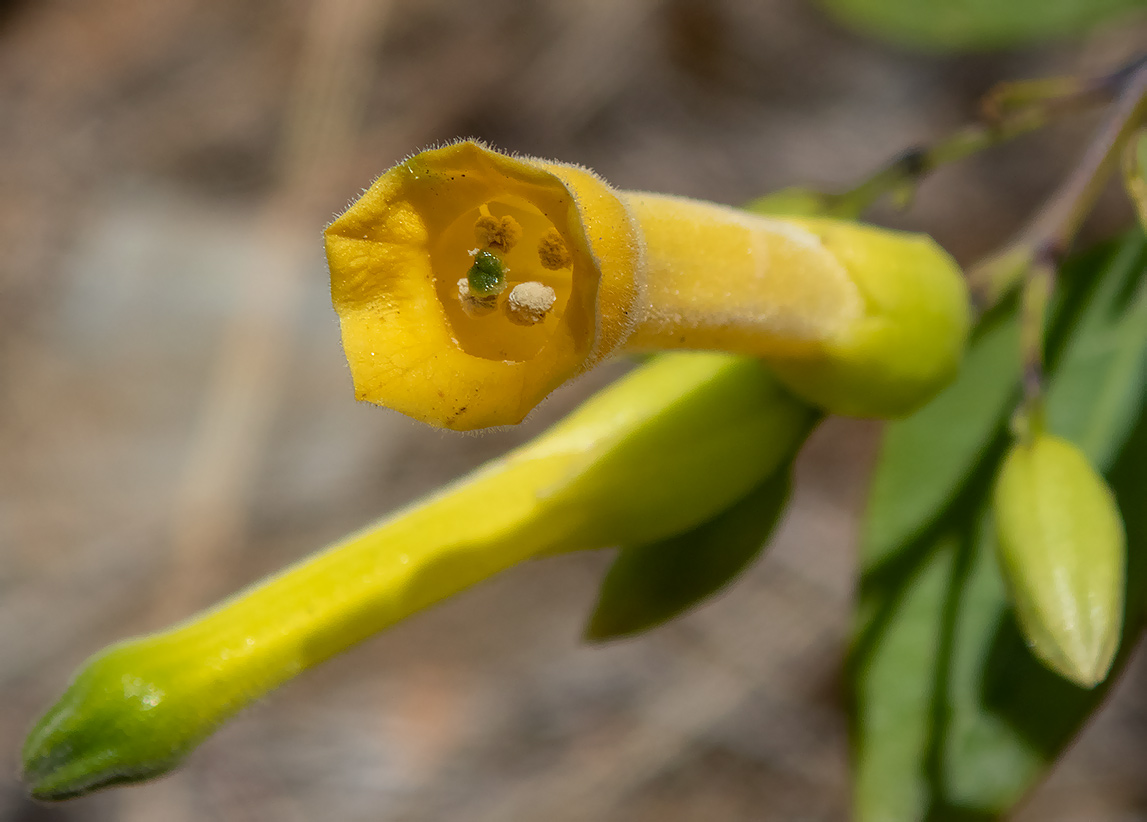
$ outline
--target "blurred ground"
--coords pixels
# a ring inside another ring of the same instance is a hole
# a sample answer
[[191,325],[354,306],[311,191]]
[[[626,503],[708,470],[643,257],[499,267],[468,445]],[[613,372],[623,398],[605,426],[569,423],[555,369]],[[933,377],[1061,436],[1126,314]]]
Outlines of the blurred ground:
[[[996,80],[1115,65],[1142,41],[1143,32],[1103,31],[1086,41],[1006,56],[942,58],[897,53],[834,28],[802,0],[547,0],[540,2],[433,0],[248,0],[0,0],[0,570],[0,820],[426,820],[834,820],[847,818],[847,742],[838,689],[853,579],[853,534],[877,427],[839,420],[822,430],[801,461],[795,505],[771,554],[722,599],[644,638],[596,649],[578,641],[607,553],[566,557],[524,566],[404,624],[286,687],[229,725],[168,780],[46,808],[26,801],[14,775],[21,736],[83,658],[109,640],[162,626],[355,528],[535,433],[619,370],[614,365],[559,393],[521,429],[473,438],[441,434],[353,400],[327,292],[318,230],[378,173],[414,149],[460,135],[592,166],[615,184],[738,203],[787,183],[846,184],[911,143],[940,134],[972,116],[975,98]],[[910,213],[879,218],[929,230],[965,262],[1005,239],[1070,164],[1089,123],[1081,121],[936,175]],[[1138,660],[1105,710],[1020,817],[1029,820],[1147,820],[1147,663]],[[1109,203],[1091,232],[1110,233],[1126,215]]]

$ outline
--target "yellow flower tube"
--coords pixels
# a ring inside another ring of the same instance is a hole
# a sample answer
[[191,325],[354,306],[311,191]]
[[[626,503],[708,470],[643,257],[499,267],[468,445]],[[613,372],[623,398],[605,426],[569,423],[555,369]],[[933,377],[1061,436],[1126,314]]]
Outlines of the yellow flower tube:
[[422,153],[391,169],[325,231],[332,290],[358,398],[387,406],[434,425],[464,430],[518,422],[553,389],[615,352],[681,348],[722,350],[765,358],[795,393],[829,412],[890,417],[909,412],[950,380],[958,364],[970,321],[963,277],[951,259],[927,238],[838,221],[771,218],[682,198],[614,190],[592,173],[574,166],[501,154],[466,140]]

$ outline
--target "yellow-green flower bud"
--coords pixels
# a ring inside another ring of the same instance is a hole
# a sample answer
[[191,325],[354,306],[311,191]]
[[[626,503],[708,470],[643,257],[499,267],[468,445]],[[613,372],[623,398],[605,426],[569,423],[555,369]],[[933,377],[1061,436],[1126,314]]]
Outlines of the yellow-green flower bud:
[[140,780],[168,770],[227,718],[284,681],[403,618],[523,560],[556,552],[655,541],[698,525],[735,503],[787,461],[819,415],[784,389],[767,369],[755,360],[711,353],[683,353],[660,357],[606,389],[538,439],[486,465],[464,479],[204,613],[165,632],[121,643],[92,658],[29,736],[24,749],[25,777],[36,797],[58,800],[117,782]]
[[1068,441],[1038,432],[1029,441],[1015,444],[1001,467],[993,497],[1001,568],[1008,584],[1021,629],[1035,655],[1056,672],[1083,687],[1093,687],[1106,677],[1118,646],[1122,627],[1125,567],[1125,533],[1113,494],[1079,448]]

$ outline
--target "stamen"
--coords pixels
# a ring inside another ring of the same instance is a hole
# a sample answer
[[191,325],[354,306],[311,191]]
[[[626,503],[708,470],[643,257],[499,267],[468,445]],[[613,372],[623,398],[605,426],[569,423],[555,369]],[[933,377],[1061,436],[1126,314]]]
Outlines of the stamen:
[[556,229],[552,228],[540,240],[538,246],[538,253],[542,266],[549,270],[558,270],[569,267],[572,263],[572,256],[561,235]]
[[480,215],[474,226],[475,237],[480,247],[493,249],[505,253],[511,251],[521,238],[523,234],[523,229],[516,219],[509,215],[499,218],[493,216],[485,204],[479,207]]
[[488,315],[496,310],[497,299],[498,295],[496,293],[483,296],[476,295],[471,291],[468,279],[464,277],[458,280],[457,284],[459,299],[464,312],[470,317],[474,318]]
[[506,312],[510,320],[519,325],[535,325],[543,320],[556,301],[556,294],[554,289],[539,282],[531,281],[519,284],[512,289],[506,303]]

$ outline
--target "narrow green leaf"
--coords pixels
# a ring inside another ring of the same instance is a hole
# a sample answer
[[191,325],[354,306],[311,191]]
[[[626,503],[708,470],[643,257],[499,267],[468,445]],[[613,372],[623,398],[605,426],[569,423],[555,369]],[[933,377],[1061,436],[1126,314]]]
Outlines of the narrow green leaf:
[[[935,670],[940,662],[940,626],[943,617],[946,591],[952,571],[953,548],[940,539],[937,549],[912,567],[891,613],[881,613],[873,626],[880,629],[880,643],[875,664],[869,664],[851,683],[856,709],[853,713],[853,736],[857,746],[854,779],[854,799],[857,820],[891,821],[923,819],[931,800],[931,791],[923,773],[931,734],[928,722],[933,700],[934,683],[928,677],[905,675],[906,672]],[[896,659],[896,665],[880,664],[887,659]],[[945,540],[954,540],[954,535],[945,535]]]
[[[995,558],[995,527],[989,512],[991,488],[1008,441],[1009,401],[997,405],[994,421],[969,412],[968,392],[993,386],[993,371],[1003,367],[983,352],[993,343],[989,325],[980,329],[961,379],[921,412],[934,434],[961,443],[973,456],[967,463],[933,456],[920,416],[890,426],[883,447],[863,540],[861,591],[850,673],[856,776],[856,819],[881,821],[995,819],[1008,811],[1047,769],[1098,704],[1107,685],[1089,691],[1078,688],[1044,668],[1029,652],[1017,628]],[[1143,621],[1143,588],[1147,586],[1147,516],[1140,514],[1147,478],[1147,417],[1144,413],[1143,239],[1135,235],[1114,248],[1082,256],[1064,268],[1063,295],[1050,326],[1048,418],[1052,432],[1078,442],[1107,476],[1126,517],[1129,553],[1126,625],[1114,671],[1121,667]],[[912,516],[892,510],[907,499]]]
[[950,51],[997,48],[1044,39],[1077,35],[1091,26],[1120,14],[1144,8],[1143,0],[957,0],[822,0],[822,4],[840,20],[866,33],[901,44],[929,50]]
[[1141,226],[1147,231],[1147,126],[1143,126],[1131,136],[1124,150],[1123,159],[1123,177],[1125,188],[1137,213]]
[[1125,440],[1136,420],[1147,378],[1147,280],[1141,278],[1143,246],[1138,242],[1128,242],[1111,256],[1109,270],[1117,275],[1100,279],[1092,299],[1093,308],[1081,317],[1066,340],[1054,380],[1047,390],[1047,410],[1051,430],[1079,445],[1094,464],[1111,465],[1115,449]]
[[711,520],[688,532],[653,543],[622,548],[603,581],[598,600],[585,632],[586,639],[600,641],[639,633],[676,617],[732,583],[760,553],[781,516],[788,498],[790,469],[786,467],[763,482],[743,499]]
[[903,454],[911,463],[911,470],[906,470],[900,459],[882,458],[874,471],[862,540],[866,560],[873,564],[921,532],[950,502],[977,463],[998,427],[1017,399],[1020,372],[1019,345],[1019,323],[1010,306],[984,319],[975,331],[958,379],[944,392],[943,401],[931,403],[909,418],[887,427],[883,446],[886,454]]

